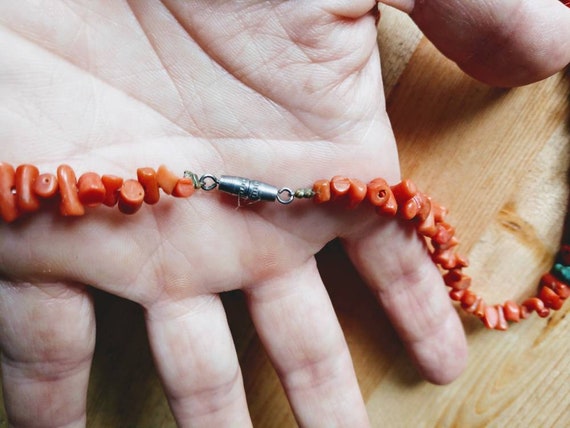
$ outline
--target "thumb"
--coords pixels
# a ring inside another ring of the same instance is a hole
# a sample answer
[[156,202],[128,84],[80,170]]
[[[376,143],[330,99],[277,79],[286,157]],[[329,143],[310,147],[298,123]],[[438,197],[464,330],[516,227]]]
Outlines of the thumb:
[[516,86],[531,83],[547,77],[561,70],[570,62],[570,8],[565,6],[566,0],[410,0],[387,0],[383,2],[407,11],[419,27],[441,52],[454,61],[468,74],[486,83],[499,86]]

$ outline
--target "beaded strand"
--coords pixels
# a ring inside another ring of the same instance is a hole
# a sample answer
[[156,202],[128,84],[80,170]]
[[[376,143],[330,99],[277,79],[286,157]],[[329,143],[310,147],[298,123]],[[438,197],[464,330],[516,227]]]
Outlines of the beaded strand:
[[480,296],[470,290],[472,279],[462,271],[469,265],[467,259],[454,251],[459,242],[455,235],[455,228],[445,221],[447,210],[422,192],[408,179],[391,187],[384,179],[373,179],[366,187],[366,192],[362,192],[362,181],[336,176],[331,181],[319,180],[314,184],[315,202],[323,203],[347,197],[349,207],[355,207],[365,200],[375,207],[378,214],[382,216],[395,216],[413,223],[419,235],[426,239],[432,260],[442,271],[445,284],[451,288],[449,295],[452,300],[459,302],[463,310],[478,317],[488,329],[507,330],[509,322],[518,322],[529,317],[532,312],[536,312],[540,317],[547,317],[551,310],[559,310],[570,294],[570,245],[562,245],[552,271],[542,275],[537,296],[526,299],[520,305],[510,299],[501,304],[490,305]]
[[470,290],[472,279],[462,271],[468,266],[468,260],[455,251],[459,241],[455,235],[455,228],[446,222],[447,210],[418,189],[414,183],[407,179],[391,187],[383,178],[375,178],[367,184],[360,180],[337,175],[330,180],[318,180],[309,188],[302,188],[295,191],[286,188],[278,189],[270,185],[241,177],[204,175],[200,177],[187,171],[181,178],[162,164],[157,170],[147,167],[137,169],[137,179],[124,179],[120,177],[87,172],[78,177],[69,165],[60,165],[55,174],[42,173],[33,165],[20,165],[15,170],[11,164],[0,163],[0,216],[4,222],[10,223],[25,215],[39,210],[46,201],[54,200],[58,202],[61,215],[74,217],[84,215],[87,207],[103,205],[110,207],[117,206],[120,212],[129,215],[135,214],[144,204],[153,205],[159,202],[161,193],[180,198],[189,198],[196,190],[211,191],[215,189],[253,201],[276,201],[287,205],[295,199],[312,199],[316,204],[336,203],[353,210],[365,202],[374,207],[379,216],[395,217],[412,223],[418,234],[426,240],[432,260],[441,270],[444,282],[450,289],[449,296],[467,312],[479,318],[488,329],[506,330],[510,322],[518,322],[535,312],[541,317],[547,317],[551,310],[559,310],[570,294],[570,245],[562,245],[552,270],[541,277],[537,296],[526,299],[520,305],[510,299],[501,304],[488,304],[482,297]]
[[119,211],[125,214],[135,214],[144,203],[151,205],[158,203],[160,197],[159,188],[168,195],[176,197],[190,197],[195,191],[195,184],[190,177],[179,177],[164,166],[159,167],[157,171],[151,168],[138,168],[137,179],[126,179],[113,175],[100,175],[93,172],[84,173],[77,179],[74,170],[68,165],[60,165],[55,175],[50,173],[39,174],[38,168],[30,164],[21,165],[14,169],[12,165],[0,162],[0,217],[6,222],[10,223],[27,213],[31,213],[40,209],[42,201],[59,198],[60,213],[64,216],[81,216],[85,214],[85,207],[95,207],[102,204],[111,207],[118,206]]

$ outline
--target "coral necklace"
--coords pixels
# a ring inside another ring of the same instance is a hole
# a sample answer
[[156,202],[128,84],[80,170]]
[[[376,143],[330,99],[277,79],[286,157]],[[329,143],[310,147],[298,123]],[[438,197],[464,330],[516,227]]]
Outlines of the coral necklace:
[[537,296],[526,299],[520,305],[510,299],[502,304],[490,305],[470,290],[471,280],[462,270],[468,266],[467,260],[454,251],[459,242],[455,236],[455,229],[445,221],[447,210],[422,192],[409,180],[405,180],[391,187],[383,178],[377,178],[366,184],[358,179],[336,176],[329,180],[318,180],[311,187],[294,190],[287,188],[278,188],[265,183],[240,177],[231,176],[197,175],[187,171],[181,178],[162,165],[157,170],[147,167],[137,169],[137,179],[124,179],[111,175],[99,175],[93,172],[84,173],[77,179],[74,170],[68,165],[59,166],[55,175],[50,173],[41,174],[35,165],[20,165],[15,169],[9,164],[0,162],[0,217],[6,222],[10,223],[27,214],[40,210],[47,201],[57,200],[61,216],[83,216],[87,208],[102,205],[110,207],[118,206],[119,211],[129,215],[137,212],[144,203],[152,205],[159,202],[161,191],[168,195],[185,198],[192,196],[198,189],[205,192],[217,190],[237,196],[240,200],[277,202],[283,204],[290,204],[296,199],[311,199],[317,204],[334,203],[353,209],[364,203],[372,205],[381,217],[395,217],[412,223],[420,236],[424,237],[433,262],[440,267],[445,284],[451,288],[449,295],[452,300],[458,301],[464,310],[480,318],[488,329],[506,330],[509,322],[518,322],[535,312],[541,317],[547,317],[551,310],[559,310],[570,295],[570,246],[562,246],[552,271],[544,274],[541,279]]

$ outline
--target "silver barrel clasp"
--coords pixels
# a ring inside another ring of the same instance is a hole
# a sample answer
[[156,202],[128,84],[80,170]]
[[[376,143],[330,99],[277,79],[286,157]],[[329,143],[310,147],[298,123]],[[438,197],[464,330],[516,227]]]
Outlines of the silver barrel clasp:
[[294,192],[288,188],[279,188],[263,182],[242,177],[222,175],[219,179],[215,179],[219,191],[238,196],[238,198],[253,201],[267,201],[272,202],[277,201],[282,204],[290,204],[294,199]]
[[246,199],[252,201],[268,201],[272,202],[276,200],[279,194],[279,189],[273,186],[256,180],[252,180],[247,178],[234,176],[228,176],[222,175],[218,180],[218,189],[223,192],[235,195],[242,199]]

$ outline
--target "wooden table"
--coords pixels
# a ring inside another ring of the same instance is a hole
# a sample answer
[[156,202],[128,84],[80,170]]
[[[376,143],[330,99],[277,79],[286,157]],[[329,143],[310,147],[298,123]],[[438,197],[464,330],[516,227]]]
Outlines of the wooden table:
[[[423,190],[446,204],[462,241],[461,250],[470,257],[475,289],[492,301],[501,302],[512,296],[520,298],[534,293],[541,273],[550,268],[561,234],[567,205],[570,77],[561,73],[541,83],[513,90],[492,89],[467,77],[432,47],[404,14],[384,9],[379,36],[388,107],[399,144],[404,175],[413,177]],[[323,275],[349,343],[373,427],[397,427],[570,426],[570,318],[570,303],[546,320],[534,317],[504,333],[484,330],[478,320],[464,319],[470,350],[469,368],[455,383],[444,387],[428,384],[419,377],[387,321],[336,243],[330,244],[319,257]],[[98,312],[98,342],[89,394],[89,427],[175,427],[151,360],[141,310],[135,305],[100,293],[96,298],[107,303]],[[254,332],[241,296],[237,293],[224,296],[244,374],[251,414],[256,427],[292,427],[296,424],[276,376]]]

